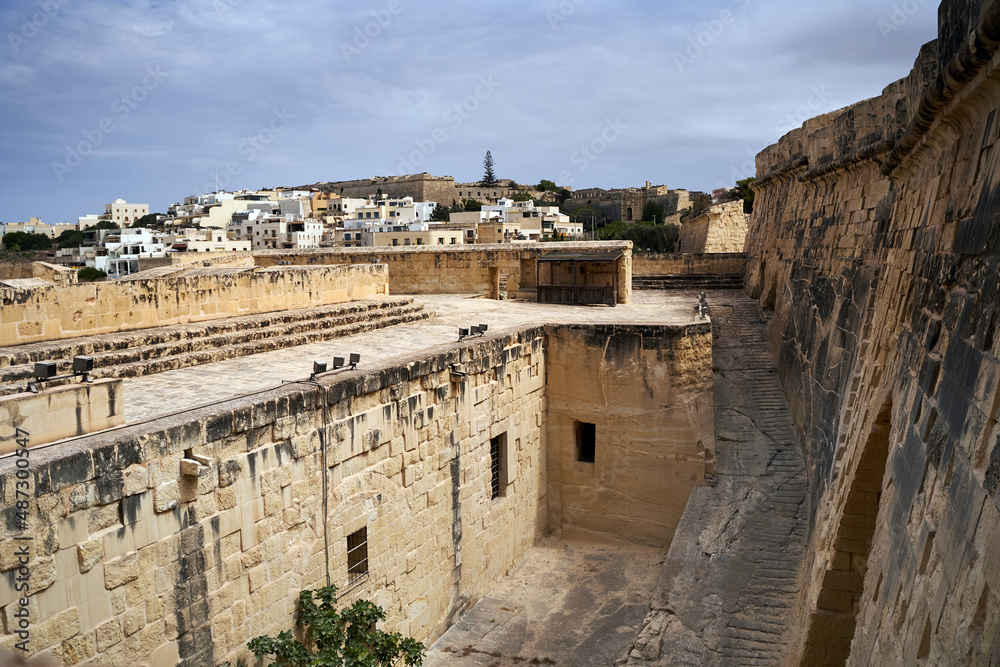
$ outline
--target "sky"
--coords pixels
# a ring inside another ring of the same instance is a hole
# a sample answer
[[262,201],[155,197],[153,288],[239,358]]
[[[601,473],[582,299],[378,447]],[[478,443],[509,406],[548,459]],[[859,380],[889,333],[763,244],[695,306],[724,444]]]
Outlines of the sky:
[[222,189],[261,188],[423,172],[467,182],[482,178],[484,153],[491,151],[497,176],[528,184],[548,179],[573,188],[642,186],[645,182],[706,192],[754,174],[753,156],[807,119],[876,95],[910,71],[920,46],[936,37],[937,3],[926,0],[699,0],[560,0],[485,2],[438,0],[379,0],[368,3],[309,0],[0,0],[0,222],[26,221],[32,215],[52,224],[99,212],[117,197],[161,211],[188,196]]

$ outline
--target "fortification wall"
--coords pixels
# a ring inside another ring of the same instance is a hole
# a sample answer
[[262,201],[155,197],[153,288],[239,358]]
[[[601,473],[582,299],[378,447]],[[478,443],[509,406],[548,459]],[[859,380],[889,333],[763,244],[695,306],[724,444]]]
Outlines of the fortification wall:
[[[548,515],[550,528],[568,536],[668,547],[693,487],[704,485],[715,473],[715,443],[713,417],[711,330],[707,322],[681,328],[677,335],[664,336],[660,327],[551,327],[547,336],[548,380],[546,424],[546,456],[549,482]],[[594,457],[581,456],[584,423],[593,426]]]
[[618,303],[626,304],[631,302],[631,241],[619,242],[594,242],[487,244],[435,248],[429,247],[322,248],[289,251],[273,250],[256,253],[254,257],[258,266],[274,266],[281,262],[288,262],[293,265],[370,264],[384,263],[388,266],[389,286],[395,294],[422,294],[477,293],[496,298],[500,276],[507,276],[508,293],[537,287],[536,259],[541,255],[558,251],[589,252],[624,251],[624,257],[619,261],[618,282],[619,288]]
[[[251,637],[292,627],[298,590],[324,585],[327,574],[343,591],[348,581],[347,535],[366,529],[368,573],[340,600],[371,599],[388,611],[386,626],[428,642],[489,589],[550,526],[549,494],[568,498],[580,485],[565,479],[551,485],[548,474],[572,452],[545,450],[550,409],[548,375],[577,363],[584,348],[599,377],[616,378],[618,388],[632,381],[622,371],[636,372],[645,379],[642,390],[609,394],[594,417],[599,427],[618,422],[613,413],[628,417],[630,433],[641,437],[633,454],[624,451],[625,439],[599,438],[598,466],[613,453],[619,463],[614,476],[603,472],[584,484],[602,499],[616,495],[626,477],[644,469],[678,466],[675,482],[687,487],[704,482],[713,450],[704,426],[712,423],[710,329],[706,323],[678,327],[527,328],[445,347],[423,355],[362,370],[325,374],[314,384],[304,382],[57,445],[40,447],[0,459],[0,495],[4,500],[0,530],[1,650],[26,640],[29,653],[48,655],[65,664],[152,665],[211,665],[249,655],[244,646]],[[662,484],[632,490],[627,501],[616,500],[600,531],[632,540],[640,529],[654,531],[659,540],[674,514],[661,502]],[[632,401],[641,393],[649,418],[678,428],[676,439],[642,425]],[[661,399],[679,402],[665,417],[654,415]],[[498,488],[491,484],[494,455],[498,456]],[[558,531],[575,516],[564,508]],[[183,472],[203,456],[210,463]],[[605,360],[601,353],[610,346],[619,352]],[[560,389],[556,412],[567,409]],[[24,563],[16,556],[23,545],[28,549]],[[680,443],[683,433],[699,440]]]
[[1000,433],[1000,223],[1000,154],[994,149],[1000,130],[997,44],[1000,40],[1000,3],[956,0],[941,4],[940,41],[923,47],[910,76],[887,87],[881,96],[810,121],[758,155],[755,206],[749,239],[747,288],[771,313],[769,330],[786,397],[805,452],[813,493],[812,559],[808,595],[809,626],[803,637],[803,664],[846,659],[848,664],[987,664],[1000,654]]
[[741,253],[744,249],[748,228],[747,217],[743,210],[743,200],[734,201],[714,205],[697,216],[681,223],[678,240],[679,251],[683,253]]
[[450,206],[457,193],[454,177],[436,177],[426,173],[421,174],[370,178],[317,184],[320,189],[346,197],[363,198],[373,195],[381,188],[382,194],[391,197],[413,197],[415,201],[433,201]]
[[739,275],[743,273],[747,257],[741,252],[736,253],[715,253],[637,254],[632,257],[632,272],[634,276],[686,275],[695,274],[718,275]]
[[11,345],[235,316],[338,303],[388,294],[387,275],[385,266],[369,265],[363,266],[314,266],[307,268],[216,268],[190,269],[177,276],[152,277],[135,274],[133,278],[114,281],[21,289],[0,287],[0,345]]
[[45,262],[24,262],[20,263],[0,263],[0,280],[7,280],[40,279],[63,285],[70,284],[76,284],[78,280],[76,269],[52,264]]
[[[436,637],[447,622],[513,565],[545,527],[545,470],[541,453],[544,380],[543,329],[529,329],[446,350],[423,358],[322,378],[319,386],[300,384],[57,446],[29,450],[26,480],[19,480],[14,456],[0,461],[4,511],[0,595],[5,630],[0,647],[14,648],[21,597],[29,613],[29,653],[49,653],[67,665],[92,659],[100,665],[213,664],[248,653],[244,645],[251,637],[292,627],[298,590],[325,584],[327,563],[332,582],[347,590],[347,534],[367,530],[368,575],[340,599],[347,604],[362,596],[377,602],[389,613],[388,627],[427,641]],[[490,438],[506,436],[506,483],[500,497],[491,498]],[[29,547],[27,592],[17,592],[16,544]],[[212,460],[194,476],[181,474],[181,459],[202,455]],[[15,507],[17,481],[28,481],[24,515]],[[451,377],[449,365],[463,362],[465,377]]]

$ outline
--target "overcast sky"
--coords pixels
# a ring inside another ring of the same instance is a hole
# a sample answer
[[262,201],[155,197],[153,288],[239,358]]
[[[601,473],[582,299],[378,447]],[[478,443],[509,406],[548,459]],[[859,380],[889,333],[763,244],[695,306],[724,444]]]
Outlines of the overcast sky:
[[498,176],[532,184],[544,178],[575,188],[641,186],[644,182],[707,191],[753,174],[753,155],[807,118],[870,97],[909,72],[921,44],[935,38],[937,3],[926,0],[703,0],[699,2],[578,0],[493,2],[389,0],[367,3],[289,0],[1,0],[0,15],[0,221],[73,221],[119,197],[162,211],[185,196],[215,190],[216,172],[223,188],[257,188],[428,171],[466,181],[480,180],[485,151],[492,151]]

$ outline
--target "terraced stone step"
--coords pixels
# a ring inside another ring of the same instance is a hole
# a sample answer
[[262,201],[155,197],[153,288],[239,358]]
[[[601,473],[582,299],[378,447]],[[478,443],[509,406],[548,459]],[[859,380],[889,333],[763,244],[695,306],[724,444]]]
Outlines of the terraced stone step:
[[660,275],[638,276],[632,275],[632,288],[639,290],[668,289],[743,289],[743,275],[690,274],[686,275]]
[[25,382],[31,378],[34,362],[40,360],[56,361],[59,375],[71,372],[72,357],[81,354],[95,357],[95,370],[91,377],[133,377],[341,337],[428,318],[434,314],[409,298],[394,298],[233,318],[201,323],[163,327],[0,349],[0,395],[22,391]]

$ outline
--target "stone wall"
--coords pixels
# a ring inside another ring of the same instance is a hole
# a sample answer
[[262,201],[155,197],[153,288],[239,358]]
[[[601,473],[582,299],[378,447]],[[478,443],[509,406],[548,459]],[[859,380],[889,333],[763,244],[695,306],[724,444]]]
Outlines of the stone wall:
[[[711,331],[708,322],[677,328],[666,337],[660,327],[623,326],[609,327],[551,327],[547,337],[548,378],[546,432],[546,455],[549,485],[549,526],[566,536],[668,547],[693,487],[706,484],[715,472],[712,379]],[[580,461],[581,423],[594,425],[594,460]]]
[[74,284],[78,282],[77,269],[57,265],[44,262],[25,262],[23,263],[0,263],[0,281],[11,280],[39,279],[62,285]]
[[741,252],[736,253],[719,253],[637,254],[632,257],[632,276],[690,275],[696,274],[705,275],[742,275],[747,257]]
[[123,382],[119,379],[102,379],[89,383],[74,382],[66,385],[44,388],[38,394],[26,392],[0,397],[0,455],[12,453],[18,448],[17,440],[26,434],[30,435],[29,445],[33,447],[61,439],[107,429],[124,424]]
[[370,264],[366,266],[317,266],[306,268],[275,267],[263,269],[239,268],[207,268],[191,269],[174,276],[152,277],[136,275],[116,281],[19,289],[0,287],[0,345],[11,345],[220,318],[338,303],[388,294],[386,267]]
[[[244,645],[251,637],[292,627],[298,590],[324,585],[327,577],[343,589],[342,604],[363,597],[379,603],[388,612],[387,627],[430,642],[514,565],[536,539],[550,528],[547,439],[549,373],[563,374],[584,348],[599,374],[619,387],[630,381],[622,372],[642,370],[641,390],[610,394],[594,418],[602,429],[614,414],[633,418],[629,431],[643,440],[630,455],[618,438],[620,468],[609,481],[608,494],[645,467],[678,466],[672,478],[683,487],[702,483],[710,466],[711,400],[704,395],[711,367],[708,325],[678,327],[602,328],[589,333],[565,327],[532,327],[492,335],[368,369],[325,374],[315,383],[303,382],[136,425],[0,459],[0,495],[5,501],[0,529],[0,597],[3,625],[0,649],[17,645],[20,609],[27,609],[27,648],[69,665],[210,665],[248,655]],[[662,434],[635,421],[637,392],[652,413],[660,400],[677,400],[680,405],[648,418],[678,429],[665,449],[652,440]],[[367,530],[368,572],[348,592],[347,535]],[[613,503],[614,510],[638,516],[657,504],[660,489],[651,484],[640,494]],[[617,533],[632,538],[647,529],[662,543],[663,521],[632,522]],[[640,360],[601,356],[608,346]],[[568,397],[559,389],[554,410],[562,414]],[[18,563],[18,548],[28,544],[27,563]],[[492,486],[493,460],[497,461],[498,485]],[[18,592],[19,577],[26,577],[27,591]]]
[[747,217],[743,210],[743,200],[737,200],[714,205],[700,214],[681,223],[678,241],[680,253],[743,253],[748,229]]
[[507,276],[508,295],[520,290],[534,290],[537,286],[536,259],[543,254],[560,251],[591,252],[623,251],[624,257],[619,261],[618,278],[618,304],[631,303],[631,287],[632,245],[630,241],[605,242],[526,243],[482,244],[441,248],[423,247],[326,248],[298,250],[268,250],[254,254],[257,266],[274,266],[281,262],[288,262],[293,265],[368,264],[384,263],[388,266],[389,286],[394,294],[420,294],[477,293],[496,299],[500,277]]
[[1000,131],[997,45],[1000,41],[1000,2],[949,0],[939,8],[940,41],[924,46],[909,77],[887,87],[881,96],[807,122],[759,155],[754,214],[748,244],[747,290],[772,312],[769,329],[772,347],[780,362],[783,386],[808,464],[814,501],[808,630],[803,635],[803,664],[826,664],[990,664],[1000,652],[1000,367],[1000,153],[995,148]]
[[[535,328],[448,348],[425,357],[320,378],[319,386],[303,383],[48,448],[30,450],[24,516],[16,514],[18,469],[14,456],[0,460],[4,520],[0,525],[0,597],[4,626],[0,647],[14,648],[21,597],[29,617],[29,652],[50,654],[63,664],[138,665],[211,665],[248,654],[244,644],[254,636],[291,628],[297,591],[331,581],[343,589],[342,604],[365,596],[388,610],[388,627],[429,641],[517,561],[545,527],[545,469],[541,452],[544,381],[543,329]],[[367,529],[368,572],[347,592],[347,534]],[[499,497],[492,498],[490,439],[505,437],[504,484]],[[27,594],[17,592],[17,547],[27,544]],[[452,363],[462,363],[463,376],[451,375]],[[206,456],[210,464],[198,467],[196,456]],[[196,475],[181,472],[193,463]]]

